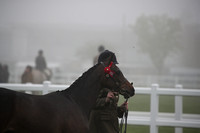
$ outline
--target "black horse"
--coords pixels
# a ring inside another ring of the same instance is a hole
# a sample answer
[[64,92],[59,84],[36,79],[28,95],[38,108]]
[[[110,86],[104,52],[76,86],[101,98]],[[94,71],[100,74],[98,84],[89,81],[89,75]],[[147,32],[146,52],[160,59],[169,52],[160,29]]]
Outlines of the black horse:
[[[68,88],[62,91],[58,91],[50,93],[46,95],[31,95],[10,90],[2,88],[0,88],[0,133],[88,133],[88,122],[89,114],[97,98],[100,88],[107,87],[116,91],[119,91],[126,98],[133,96],[135,91],[132,85],[125,78],[120,70],[116,65],[109,62],[104,62],[96,65],[91,68],[87,71],[80,77]],[[107,69],[109,67],[110,71]]]

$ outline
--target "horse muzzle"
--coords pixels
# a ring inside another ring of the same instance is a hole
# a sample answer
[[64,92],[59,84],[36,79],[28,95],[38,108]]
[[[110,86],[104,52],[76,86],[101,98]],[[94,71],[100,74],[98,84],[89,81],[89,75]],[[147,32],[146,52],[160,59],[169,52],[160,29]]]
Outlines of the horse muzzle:
[[128,90],[123,88],[120,89],[119,93],[124,96],[125,99],[129,98],[135,95],[135,91],[134,87],[132,87]]

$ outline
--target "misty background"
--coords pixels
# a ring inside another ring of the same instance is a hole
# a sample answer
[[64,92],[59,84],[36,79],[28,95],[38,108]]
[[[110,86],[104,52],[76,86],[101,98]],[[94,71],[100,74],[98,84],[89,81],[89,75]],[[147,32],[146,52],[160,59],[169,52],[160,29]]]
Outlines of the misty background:
[[93,0],[0,0],[0,63],[4,64],[8,64],[10,73],[9,83],[20,83],[20,77],[26,66],[30,65],[34,66],[35,57],[37,56],[38,50],[42,49],[47,62],[48,67],[53,70],[53,75],[52,82],[56,84],[66,84],[70,83],[81,75],[85,71],[93,66],[93,59],[98,53],[98,46],[102,45],[116,54],[120,68],[129,81],[133,81],[136,86],[148,86],[152,83],[159,83],[161,87],[174,87],[176,83],[183,84],[183,87],[196,88],[200,88],[200,64],[199,60],[200,54],[200,19],[199,15],[200,11],[200,0],[174,0],[172,1],[166,0],[103,0],[99,1]]

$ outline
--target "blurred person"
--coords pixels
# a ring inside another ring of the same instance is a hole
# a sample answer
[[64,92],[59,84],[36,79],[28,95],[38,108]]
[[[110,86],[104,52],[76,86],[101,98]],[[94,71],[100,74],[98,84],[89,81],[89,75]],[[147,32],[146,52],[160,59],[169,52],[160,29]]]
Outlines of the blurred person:
[[[100,91],[100,92],[97,99],[96,104],[92,110],[90,114],[89,124],[90,132],[93,133],[119,133],[119,126],[118,117],[121,118],[122,118],[124,113],[128,108],[128,104],[129,103],[125,102],[120,106],[116,105],[118,104],[119,97],[119,93],[109,89],[110,88],[102,88]],[[118,64],[115,54],[107,50],[100,54],[98,59],[98,63],[105,61],[110,57],[112,57],[111,61],[116,64]]]
[[9,71],[9,69],[7,64],[4,64],[2,67],[2,71],[3,83],[8,83],[9,79],[9,74],[10,76]]
[[0,65],[0,83],[3,83],[3,68],[1,62]]
[[38,55],[35,60],[36,68],[37,69],[41,71],[42,73],[47,67],[47,66],[45,58],[43,55],[43,50],[39,50],[38,53]]
[[102,45],[101,44],[98,48],[98,55],[95,56],[93,60],[93,63],[94,65],[97,64],[99,55],[105,50],[104,46]]
[[32,67],[28,65],[29,66],[26,66],[25,70],[22,75],[21,78],[21,83],[33,83],[33,76],[32,71]]

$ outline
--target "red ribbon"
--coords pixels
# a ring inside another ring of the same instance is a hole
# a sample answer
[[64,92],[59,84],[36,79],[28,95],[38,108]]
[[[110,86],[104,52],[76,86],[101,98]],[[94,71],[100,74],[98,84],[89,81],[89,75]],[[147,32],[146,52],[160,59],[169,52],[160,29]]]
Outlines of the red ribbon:
[[111,75],[109,76],[113,77],[114,73],[115,72],[110,69],[113,63],[112,61],[107,68],[106,66],[104,69],[104,71],[105,73]]

